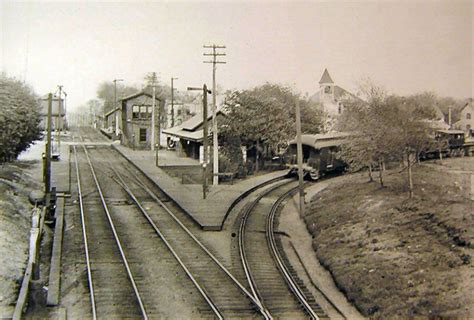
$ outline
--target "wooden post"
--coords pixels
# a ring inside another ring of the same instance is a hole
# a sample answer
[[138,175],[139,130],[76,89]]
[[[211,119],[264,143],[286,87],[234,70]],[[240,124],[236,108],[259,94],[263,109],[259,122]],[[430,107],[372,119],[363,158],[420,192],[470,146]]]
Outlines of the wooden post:
[[303,180],[303,159],[302,144],[301,129],[300,108],[299,101],[299,97],[296,97],[295,105],[296,121],[297,145],[297,156],[298,170],[299,192],[299,204],[300,216],[303,217],[305,212],[305,196]]
[[207,99],[207,93],[208,93],[206,84],[204,84],[203,87],[203,199],[206,199],[207,183],[207,172],[208,152],[208,124]]
[[51,187],[51,130],[52,114],[51,116],[52,110],[52,93],[48,93],[48,104],[47,127],[47,135],[45,153],[44,179],[45,185],[45,192],[47,195],[50,191]]

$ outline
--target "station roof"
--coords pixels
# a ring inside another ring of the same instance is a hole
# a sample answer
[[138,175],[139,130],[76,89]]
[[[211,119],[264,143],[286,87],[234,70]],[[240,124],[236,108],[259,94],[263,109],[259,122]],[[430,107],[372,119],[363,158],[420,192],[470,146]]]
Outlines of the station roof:
[[[163,130],[163,133],[181,138],[187,140],[199,142],[203,140],[204,135],[202,127],[203,121],[202,114],[198,114],[184,122],[180,125],[167,129]],[[209,124],[213,117],[212,114],[208,118]],[[209,134],[211,134],[213,129],[209,126]],[[217,115],[222,114],[221,110],[217,110]]]

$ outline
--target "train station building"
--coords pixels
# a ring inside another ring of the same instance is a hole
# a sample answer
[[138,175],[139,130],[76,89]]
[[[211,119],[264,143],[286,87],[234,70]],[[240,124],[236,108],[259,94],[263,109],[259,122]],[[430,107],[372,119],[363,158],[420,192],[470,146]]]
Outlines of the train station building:
[[[111,138],[120,140],[121,144],[131,148],[144,149],[151,147],[152,110],[153,106],[152,95],[146,92],[142,91],[123,98],[118,101],[118,107],[109,111],[104,115],[105,119],[105,133],[111,136]],[[164,106],[164,100],[159,97],[155,97],[155,141],[157,141],[158,131],[158,113],[163,114]]]

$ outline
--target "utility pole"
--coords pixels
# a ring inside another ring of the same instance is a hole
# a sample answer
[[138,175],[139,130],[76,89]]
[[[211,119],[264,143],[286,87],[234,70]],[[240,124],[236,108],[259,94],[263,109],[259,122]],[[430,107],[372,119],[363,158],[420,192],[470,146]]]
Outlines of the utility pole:
[[174,112],[174,80],[178,80],[178,78],[171,77],[171,127],[174,127],[174,119],[175,121]]
[[58,144],[58,148],[57,152],[60,153],[60,144],[61,126],[61,122],[62,112],[61,103],[62,91],[63,85],[58,85],[59,92],[58,105],[58,123],[57,134]]
[[119,131],[119,114],[117,108],[117,82],[119,81],[123,81],[123,79],[115,79],[113,80],[114,84],[114,105],[113,107],[115,111],[116,126],[115,131],[116,136],[118,137]]
[[[151,150],[154,151],[155,149],[155,144],[156,116],[155,106],[156,98],[156,78],[157,80],[156,72],[152,72],[149,77],[150,82],[152,87],[152,107],[151,128]],[[157,149],[159,149],[160,143],[159,139],[158,141],[157,145]]]
[[208,91],[206,84],[204,84],[202,88],[190,87],[187,88],[188,91],[202,90],[203,94],[203,113],[202,111],[203,117],[203,169],[202,173],[203,187],[203,199],[206,199],[207,185],[207,174],[208,152],[208,124],[207,117],[208,119],[207,108],[207,94],[212,93],[209,89]]
[[68,122],[65,120],[67,119],[66,116],[66,106],[67,96],[67,92],[63,91],[64,97],[64,121],[65,119],[63,126],[66,126],[67,127]]
[[217,56],[226,56],[226,53],[218,53],[215,49],[225,49],[227,46],[218,45],[212,44],[214,45],[204,45],[203,48],[208,49],[212,49],[212,53],[204,53],[203,56],[211,56],[213,57],[211,61],[204,61],[204,63],[213,63],[213,86],[212,90],[213,98],[212,108],[213,116],[213,123],[212,121],[213,129],[213,185],[218,185],[218,167],[218,141],[217,118],[216,93],[216,64],[224,64],[227,62],[221,61],[217,61]]
[[300,216],[303,217],[304,215],[305,195],[303,181],[303,170],[302,166],[303,162],[302,141],[301,132],[301,123],[300,112],[299,97],[296,97],[295,105],[296,121],[297,143],[297,159],[298,169],[299,191],[299,202]]
[[53,99],[52,97],[52,93],[48,93],[48,104],[47,127],[47,135],[45,153],[44,177],[45,189],[45,194],[49,194],[51,190],[51,136],[52,104]]

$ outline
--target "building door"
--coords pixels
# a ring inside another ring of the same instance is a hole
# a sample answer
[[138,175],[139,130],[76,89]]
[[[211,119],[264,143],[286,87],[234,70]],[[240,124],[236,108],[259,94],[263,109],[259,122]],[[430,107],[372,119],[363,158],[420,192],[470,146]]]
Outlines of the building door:
[[146,143],[147,141],[147,128],[140,128],[139,131],[139,143]]

